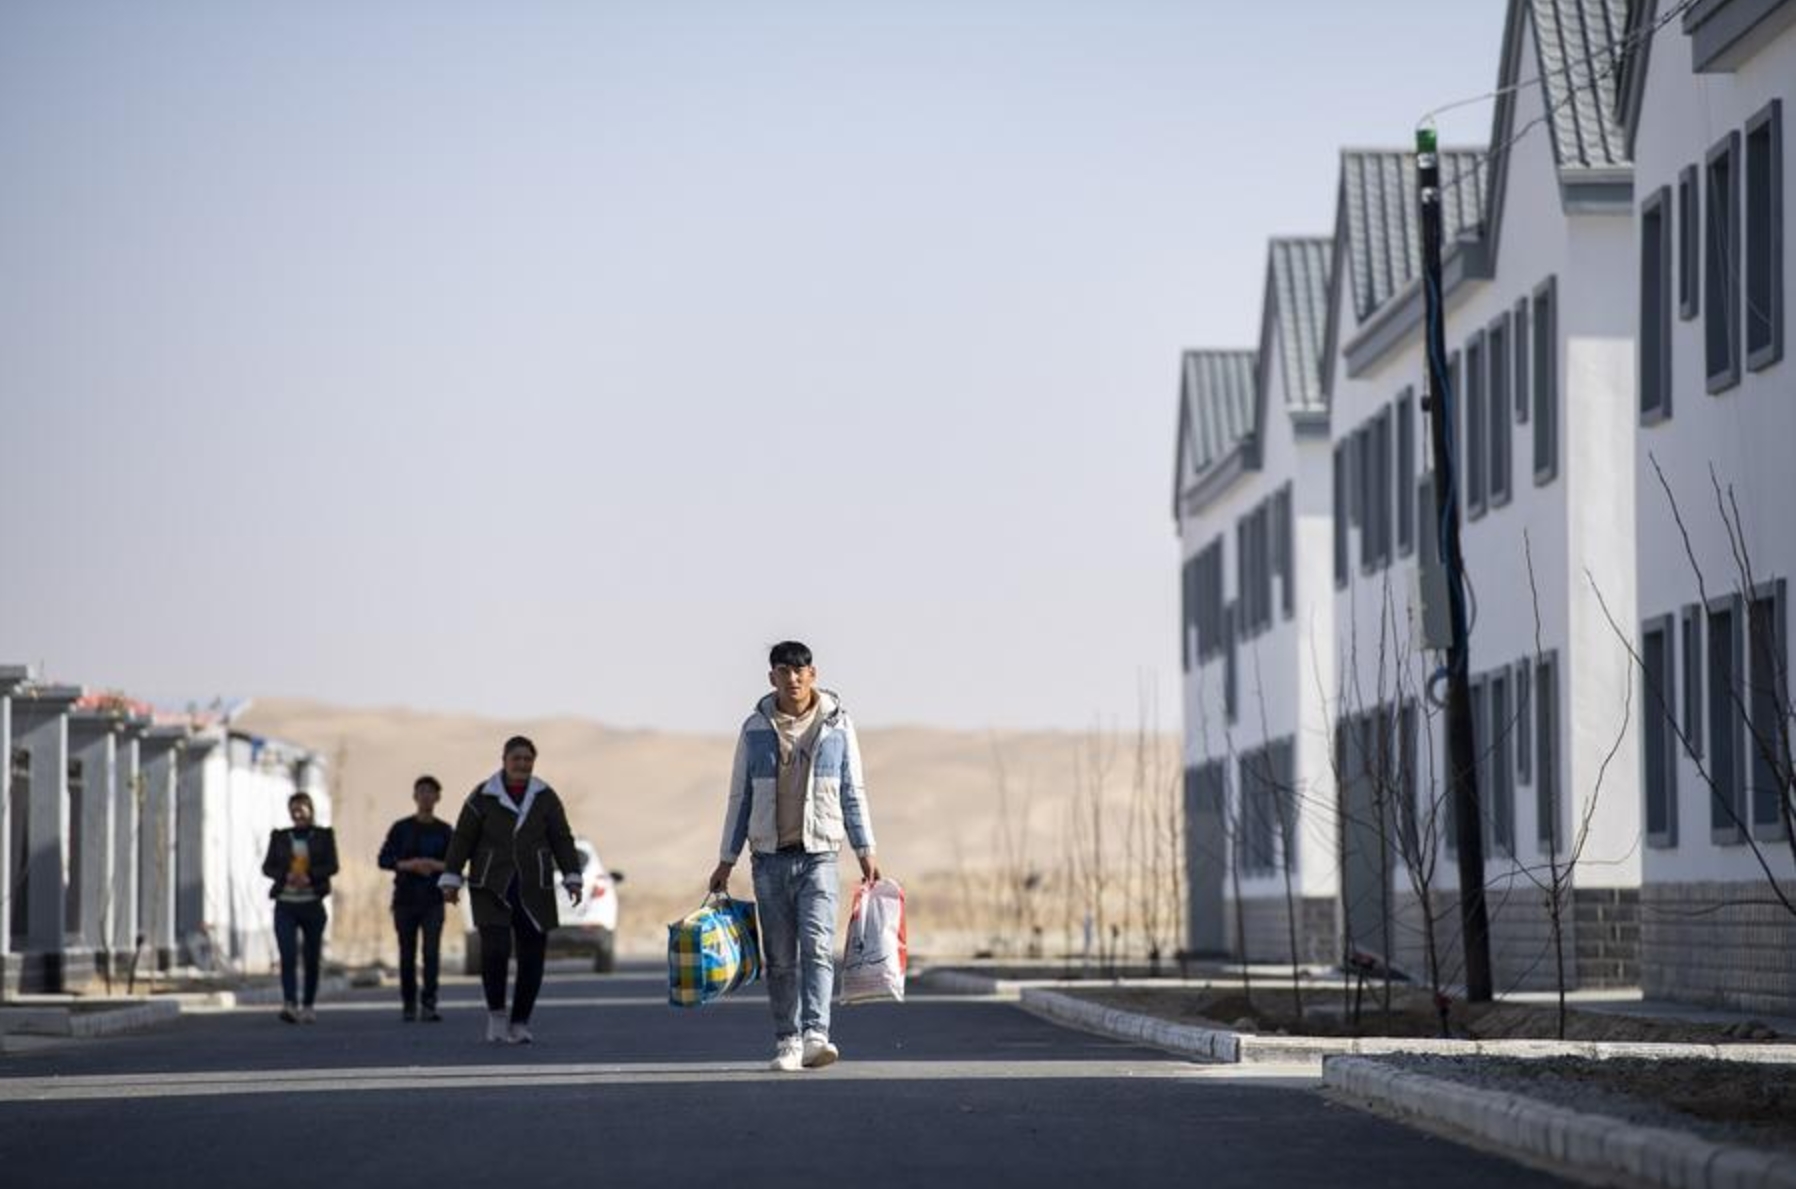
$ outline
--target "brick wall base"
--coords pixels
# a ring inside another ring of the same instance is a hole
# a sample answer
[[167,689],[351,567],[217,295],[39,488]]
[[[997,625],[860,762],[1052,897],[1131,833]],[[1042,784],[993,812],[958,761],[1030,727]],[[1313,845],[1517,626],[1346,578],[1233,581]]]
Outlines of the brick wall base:
[[[1649,885],[1642,890],[1640,920],[1642,988],[1647,997],[1754,1012],[1796,1016],[1796,916],[1775,902],[1765,882],[1695,882]],[[1786,897],[1796,903],[1796,880],[1780,883]]]
[[[1291,958],[1291,940],[1287,902],[1283,896],[1243,898],[1240,914],[1246,937],[1246,957],[1250,962],[1290,963]],[[1297,899],[1297,947],[1303,964],[1333,964],[1339,961],[1335,900],[1330,897],[1310,897]],[[1232,952],[1240,953],[1234,909],[1230,903],[1227,929]]]

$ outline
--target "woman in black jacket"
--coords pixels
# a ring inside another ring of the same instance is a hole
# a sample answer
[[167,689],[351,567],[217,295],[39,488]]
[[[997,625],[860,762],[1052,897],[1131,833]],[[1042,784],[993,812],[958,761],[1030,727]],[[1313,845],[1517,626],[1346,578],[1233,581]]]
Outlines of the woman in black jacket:
[[[333,830],[313,824],[314,806],[310,795],[297,791],[288,802],[293,828],[273,831],[262,870],[273,882],[269,896],[275,901],[274,929],[280,957],[284,1004],[279,1016],[284,1022],[315,1023],[314,1005],[319,980],[323,937],[328,918],[324,902],[330,891],[330,880],[339,870]],[[303,999],[298,995],[295,965],[302,936],[306,966]]]
[[[537,750],[530,740],[519,735],[505,742],[501,770],[469,794],[460,811],[439,882],[446,902],[456,904],[464,882],[471,887],[471,906],[480,941],[483,986],[489,1014],[486,1038],[489,1042],[532,1043],[529,1019],[543,979],[548,932],[559,923],[554,891],[557,868],[572,905],[579,903],[582,892],[582,867],[562,802],[554,790],[532,775]],[[506,1009],[506,978],[515,936],[517,959],[516,987],[508,1017]]]

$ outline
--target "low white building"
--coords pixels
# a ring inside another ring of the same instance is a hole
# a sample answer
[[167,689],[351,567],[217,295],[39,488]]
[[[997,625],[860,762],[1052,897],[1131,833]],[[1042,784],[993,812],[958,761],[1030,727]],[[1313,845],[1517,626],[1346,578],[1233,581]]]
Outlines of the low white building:
[[[1705,0],[1660,31],[1623,74],[1621,109],[1635,164],[1639,339],[1635,473],[1644,816],[1642,974],[1647,995],[1796,1014],[1796,912],[1776,901],[1770,881],[1779,880],[1787,904],[1796,904],[1796,872],[1788,829],[1790,805],[1789,583],[1796,570],[1796,476],[1788,459],[1796,438],[1796,368],[1792,367],[1789,297],[1796,242],[1790,234],[1789,125],[1796,100],[1796,3],[1791,0]],[[1662,2],[1630,5],[1636,29],[1652,28],[1670,8]]]
[[1331,962],[1338,958],[1334,862],[1333,783],[1328,761],[1329,722],[1317,689],[1327,687],[1331,614],[1326,552],[1331,513],[1326,410],[1321,401],[1320,363],[1331,254],[1327,239],[1275,239],[1269,250],[1258,351],[1187,352],[1181,386],[1174,511],[1181,542],[1182,578],[1189,948],[1199,952],[1244,952],[1249,958]]
[[288,824],[287,797],[302,788],[313,796],[321,822],[328,823],[330,806],[321,765],[309,751],[228,730],[227,724],[184,716],[157,721],[148,707],[113,694],[90,694],[78,686],[39,685],[21,666],[0,666],[0,745],[8,777],[0,807],[0,992],[87,991],[184,965],[218,973],[266,971],[275,960],[268,880],[260,870],[271,830]]

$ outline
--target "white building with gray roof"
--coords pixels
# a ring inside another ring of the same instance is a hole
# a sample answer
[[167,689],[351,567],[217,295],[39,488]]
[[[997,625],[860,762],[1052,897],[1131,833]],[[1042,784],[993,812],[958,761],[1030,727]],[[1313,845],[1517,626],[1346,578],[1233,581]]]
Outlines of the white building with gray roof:
[[1183,360],[1174,503],[1182,560],[1186,792],[1188,830],[1189,948],[1199,952],[1244,952],[1251,957],[1329,962],[1338,957],[1334,878],[1333,787],[1327,752],[1329,728],[1321,701],[1304,695],[1315,683],[1314,658],[1327,662],[1332,607],[1326,561],[1332,497],[1328,482],[1327,415],[1321,397],[1322,340],[1332,253],[1326,238],[1273,240],[1268,255],[1258,349],[1187,352]]

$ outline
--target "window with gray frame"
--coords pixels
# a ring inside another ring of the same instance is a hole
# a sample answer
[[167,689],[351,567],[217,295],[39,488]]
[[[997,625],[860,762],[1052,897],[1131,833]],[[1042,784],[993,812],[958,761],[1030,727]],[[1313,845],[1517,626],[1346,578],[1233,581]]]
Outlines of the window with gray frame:
[[1197,607],[1196,585],[1197,559],[1195,555],[1185,560],[1181,568],[1181,605],[1180,626],[1182,671],[1189,672],[1192,666],[1195,643]]
[[1239,761],[1238,851],[1243,875],[1269,875],[1283,870],[1286,862],[1296,868],[1293,742],[1286,738],[1243,753]]
[[1369,425],[1361,424],[1353,435],[1354,498],[1356,510],[1355,520],[1359,528],[1359,565],[1361,573],[1370,573],[1375,567],[1376,543],[1375,505],[1374,501],[1375,479],[1373,472],[1373,436]]
[[1294,564],[1294,540],[1295,528],[1292,484],[1286,483],[1277,494],[1275,517],[1277,539],[1277,562],[1280,581],[1280,597],[1283,617],[1288,620],[1293,618],[1295,609]]
[[1296,872],[1299,866],[1299,853],[1297,843],[1297,816],[1298,802],[1295,781],[1295,762],[1294,739],[1286,738],[1274,742],[1269,748],[1275,783],[1275,791],[1280,839],[1280,868]]
[[31,750],[17,746],[12,751],[8,790],[11,839],[0,841],[10,847],[11,901],[11,919],[8,923],[15,944],[22,943],[28,931],[29,917],[29,863],[31,760]]
[[1464,432],[1461,458],[1463,465],[1462,481],[1466,498],[1465,507],[1469,519],[1480,518],[1486,510],[1487,488],[1486,484],[1487,432],[1485,338],[1480,330],[1467,343],[1465,349],[1465,365]]
[[1404,701],[1397,714],[1397,739],[1396,743],[1397,785],[1401,817],[1399,825],[1404,834],[1399,843],[1407,863],[1428,859],[1419,823],[1428,819],[1425,814],[1418,818],[1418,799],[1422,785],[1417,769],[1417,720],[1416,707],[1414,701]]
[[1530,406],[1529,381],[1532,369],[1529,332],[1531,319],[1528,299],[1524,297],[1517,302],[1512,315],[1513,359],[1511,380],[1513,391],[1515,418],[1518,423],[1525,424],[1529,421]]
[[1510,472],[1510,447],[1511,443],[1509,373],[1511,361],[1511,348],[1509,340],[1509,316],[1507,311],[1495,320],[1487,330],[1489,433],[1488,493],[1490,506],[1494,508],[1507,503],[1511,495]]
[[1196,661],[1200,665],[1215,657],[1224,646],[1224,628],[1223,537],[1217,536],[1194,557],[1193,594],[1195,604],[1194,615],[1196,634]]
[[82,866],[85,861],[83,841],[84,803],[86,794],[84,761],[77,757],[70,757],[66,767],[65,801],[66,840],[67,846],[64,894],[64,918],[67,930],[72,933],[80,930]]
[[1747,367],[1755,372],[1770,366],[1782,358],[1784,329],[1784,238],[1783,213],[1781,101],[1776,99],[1749,120],[1745,130],[1745,330]]
[[1393,495],[1392,469],[1393,459],[1392,426],[1389,407],[1378,412],[1372,423],[1373,481],[1369,492],[1373,503],[1370,519],[1374,527],[1375,539],[1375,564],[1382,569],[1391,563],[1394,533],[1392,503]]
[[1236,626],[1237,607],[1231,603],[1223,613],[1223,625],[1225,634],[1224,657],[1224,696],[1225,720],[1232,725],[1238,717],[1238,646]]
[[1532,710],[1531,661],[1525,657],[1514,665],[1513,689],[1516,703],[1513,715],[1516,741],[1516,774],[1518,782],[1532,782]]
[[1396,462],[1395,493],[1397,501],[1396,528],[1398,556],[1408,556],[1414,550],[1416,513],[1415,502],[1415,401],[1413,388],[1404,390],[1395,404],[1396,430]]
[[1790,719],[1785,582],[1780,578],[1756,588],[1747,604],[1748,679],[1747,701],[1749,797],[1753,837],[1760,840],[1782,840],[1785,835],[1784,802],[1790,795],[1789,749]]
[[1557,475],[1559,372],[1557,303],[1557,285],[1555,276],[1548,279],[1534,291],[1531,332],[1533,365],[1530,382],[1533,406],[1533,467],[1535,484],[1549,484]]
[[1348,581],[1348,514],[1346,460],[1346,443],[1336,443],[1333,452],[1332,484],[1333,490],[1333,512],[1334,580],[1337,588],[1344,588]]
[[1692,604],[1685,607],[1681,613],[1682,691],[1682,722],[1685,745],[1694,759],[1700,760],[1703,755],[1705,737],[1702,700],[1704,664],[1702,646],[1703,614],[1701,606]]
[[1648,844],[1661,849],[1677,846],[1677,753],[1671,712],[1676,698],[1674,679],[1674,621],[1670,615],[1649,621],[1642,629],[1641,660],[1643,675],[1641,718],[1642,726],[1642,773],[1646,827]]
[[1268,544],[1268,504],[1263,501],[1238,520],[1237,527],[1237,601],[1242,639],[1252,639],[1270,625],[1270,562]]
[[1706,640],[1707,650],[1708,770],[1711,783],[1710,820],[1712,842],[1730,844],[1744,841],[1740,826],[1745,820],[1744,787],[1745,776],[1741,744],[1743,722],[1739,710],[1741,696],[1742,644],[1740,601],[1736,596],[1724,596],[1708,604]]
[[[1463,371],[1461,351],[1453,351],[1449,357],[1448,372],[1448,390],[1444,397],[1444,406],[1448,413],[1447,425],[1448,429],[1447,442],[1449,450],[1455,448],[1461,430],[1459,424],[1463,407],[1462,379]],[[1455,459],[1456,483],[1463,489],[1463,460]],[[1431,462],[1433,441],[1430,436]]]
[[1700,190],[1697,166],[1689,165],[1680,172],[1678,187],[1678,238],[1677,251],[1678,273],[1677,281],[1679,318],[1686,321],[1695,318],[1700,309],[1700,267],[1701,255]]
[[1642,425],[1653,425],[1671,418],[1673,377],[1671,364],[1672,322],[1671,280],[1672,276],[1670,190],[1662,187],[1647,198],[1640,212],[1638,338],[1638,413]]
[[1243,752],[1238,761],[1237,854],[1243,876],[1266,875],[1276,871],[1275,840],[1275,812],[1272,802],[1276,793],[1269,755],[1265,748]]
[[[1470,678],[1469,697],[1474,739],[1474,758],[1473,769],[1478,797],[1476,804],[1481,807],[1489,804],[1490,781],[1488,748],[1490,735],[1487,714],[1488,705],[1486,679],[1481,675]],[[1447,811],[1446,816],[1450,847],[1457,854],[1457,808],[1449,780],[1446,796]],[[1492,832],[1486,825],[1481,831],[1481,840],[1484,854],[1490,854]],[[1443,747],[1449,749],[1449,762],[1444,770],[1451,774],[1450,743],[1443,738]]]
[[1486,749],[1488,753],[1487,768],[1490,780],[1482,800],[1489,808],[1487,851],[1512,856],[1515,850],[1514,811],[1514,776],[1512,764],[1512,724],[1508,677],[1506,670],[1498,670],[1488,678],[1486,688],[1490,711],[1490,727]]
[[1705,164],[1706,226],[1704,249],[1704,333],[1707,392],[1716,393],[1736,385],[1740,377],[1740,298],[1739,141],[1739,133],[1731,132],[1709,150]]
[[1543,854],[1559,853],[1564,849],[1561,822],[1559,759],[1560,748],[1556,652],[1548,652],[1537,658],[1534,673],[1533,706],[1535,722],[1535,785],[1537,841]]

